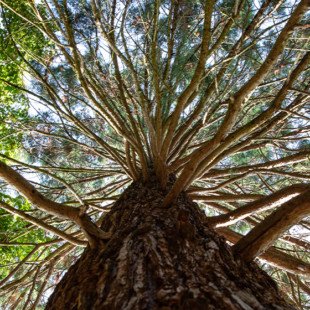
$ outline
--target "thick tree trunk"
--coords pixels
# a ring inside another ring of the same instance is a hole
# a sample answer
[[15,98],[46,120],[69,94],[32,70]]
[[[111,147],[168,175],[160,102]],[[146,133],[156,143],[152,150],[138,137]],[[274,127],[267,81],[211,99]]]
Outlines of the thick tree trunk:
[[[285,301],[273,280],[254,263],[246,263],[239,257],[234,257],[230,248],[222,237],[209,226],[204,212],[186,194],[181,193],[176,203],[168,209],[160,208],[166,193],[161,190],[154,179],[145,184],[139,181],[133,183],[115,204],[112,210],[104,219],[102,229],[107,232],[113,232],[113,237],[103,248],[96,250],[86,249],[79,261],[70,268],[49,299],[46,310],[81,310],[144,309],[169,310],[231,309],[235,310],[266,309],[296,309]],[[169,185],[171,186],[173,177],[171,175]]]

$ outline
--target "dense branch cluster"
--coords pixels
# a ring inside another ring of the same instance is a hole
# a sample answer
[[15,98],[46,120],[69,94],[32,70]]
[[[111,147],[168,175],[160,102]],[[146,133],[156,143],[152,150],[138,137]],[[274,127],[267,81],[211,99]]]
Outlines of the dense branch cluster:
[[[309,0],[293,1],[280,0],[250,1],[177,0],[173,1],[87,0],[83,1],[67,0],[17,1],[1,0],[1,40],[0,81],[12,94],[14,104],[8,107],[6,94],[1,95],[1,109],[17,109],[27,102],[29,116],[1,117],[3,147],[0,154],[1,200],[1,230],[12,230],[6,235],[0,233],[3,262],[0,295],[2,303],[14,309],[37,309],[66,269],[81,254],[81,249],[89,243],[92,248],[103,246],[111,236],[99,228],[103,218],[129,184],[140,179],[146,182],[152,171],[164,191],[170,173],[177,177],[161,207],[169,209],[183,190],[206,211],[212,225],[234,245],[233,250],[249,261],[257,257],[266,264],[265,269],[275,277],[291,302],[303,309],[308,309],[310,266],[309,258],[310,244],[303,236],[309,234],[310,192],[309,140],[310,122],[310,50]],[[15,82],[1,69],[10,64],[17,66],[21,80]],[[20,142],[14,152],[5,150],[15,138]],[[18,252],[19,260],[12,262],[12,257]]]

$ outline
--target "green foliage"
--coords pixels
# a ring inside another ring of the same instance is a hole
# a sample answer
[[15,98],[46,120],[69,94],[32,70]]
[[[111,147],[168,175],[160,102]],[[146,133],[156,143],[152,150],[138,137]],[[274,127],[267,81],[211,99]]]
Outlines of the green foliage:
[[[9,157],[18,158],[22,157],[21,147],[22,145],[24,132],[14,125],[18,123],[23,123],[30,120],[29,111],[29,101],[25,93],[20,89],[26,87],[28,76],[24,74],[25,62],[31,59],[30,54],[35,52],[38,57],[44,57],[46,48],[49,44],[40,31],[33,27],[26,27],[24,19],[3,7],[1,7],[0,42],[0,149],[1,153]],[[0,213],[0,242],[10,242],[11,238],[16,242],[39,243],[51,240],[51,237],[46,237],[44,231],[40,229],[33,230],[24,235],[32,225],[15,215],[7,214],[7,211]],[[34,246],[0,246],[0,275],[1,279],[5,278],[13,268],[29,254]],[[25,211],[34,209],[22,196],[13,194],[4,194],[3,191],[0,195],[0,200],[19,210]],[[27,1],[7,1],[17,12],[21,12],[26,17],[32,19]],[[20,235],[21,237],[15,238]]]
[[[0,246],[0,274],[2,279],[10,272],[11,268],[7,268],[6,266],[11,264],[14,262],[19,262],[31,251],[33,247],[29,246]],[[0,215],[0,236],[1,240],[0,241],[7,242],[15,235],[26,231],[27,223],[16,215],[11,215],[6,212],[2,212]],[[0,193],[0,200],[9,204],[15,208],[24,211],[32,209],[31,205],[25,201],[23,197],[19,195],[13,198],[11,196]],[[30,240],[30,238],[25,238],[21,238],[23,239]],[[9,214],[5,216],[2,214]],[[38,238],[36,241],[40,241]]]

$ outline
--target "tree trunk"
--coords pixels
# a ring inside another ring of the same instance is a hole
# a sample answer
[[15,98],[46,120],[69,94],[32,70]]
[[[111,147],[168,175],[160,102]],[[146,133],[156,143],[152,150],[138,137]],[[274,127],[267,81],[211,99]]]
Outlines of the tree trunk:
[[[46,310],[84,310],[143,309],[170,310],[231,309],[235,310],[266,309],[297,309],[285,301],[275,282],[253,262],[245,263],[239,256],[233,256],[230,247],[221,236],[210,227],[203,211],[186,194],[181,193],[177,201],[168,209],[160,208],[167,192],[162,190],[152,175],[146,185],[139,181],[135,182],[127,188],[102,223],[102,229],[107,232],[113,232],[112,238],[106,243],[105,247],[97,250],[86,249],[77,263],[70,268],[50,297]],[[174,176],[170,176],[168,187],[172,185]]]

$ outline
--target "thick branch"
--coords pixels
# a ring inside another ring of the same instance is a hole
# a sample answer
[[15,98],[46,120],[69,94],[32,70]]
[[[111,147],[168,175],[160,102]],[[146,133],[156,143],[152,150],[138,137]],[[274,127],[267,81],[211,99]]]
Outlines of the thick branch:
[[[285,270],[294,274],[309,277],[310,273],[310,264],[307,263],[295,257],[281,251],[275,249],[271,247],[263,253],[259,255],[259,258],[269,264],[275,267]],[[236,244],[240,239],[244,236],[227,228],[220,228],[215,230],[220,234],[226,237],[229,242]]]
[[287,230],[297,223],[310,213],[310,190],[307,191],[292,199],[287,202],[272,213],[263,221],[255,227],[234,246],[234,252],[241,254],[245,260],[249,261],[258,256],[262,253],[277,239]]
[[0,177],[13,187],[34,205],[40,209],[45,211],[51,214],[62,217],[62,218],[74,220],[78,215],[79,210],[73,207],[68,206],[57,203],[47,199],[34,188],[26,179],[13,169],[4,163],[5,162],[0,161]]
[[[95,245],[94,239],[96,239],[100,245],[100,239],[108,239],[111,237],[109,233],[104,232],[93,223],[83,210],[82,211],[76,208],[54,202],[46,198],[41,194],[22,176],[13,169],[7,165],[3,162],[0,162],[0,177],[4,179],[8,183],[12,186],[18,191],[28,200],[35,205],[40,209],[60,217],[73,220],[76,224],[80,226],[86,235],[88,239],[92,244],[93,248]],[[66,236],[60,236],[63,238]],[[8,208],[5,210],[9,211]]]
[[49,231],[66,240],[72,244],[80,246],[87,246],[87,242],[80,240],[79,240],[48,224],[41,220],[26,214],[21,211],[14,208],[7,204],[7,203],[0,201],[0,207],[5,210],[13,214],[15,214],[27,221],[34,224],[43,229]]
[[262,198],[258,200],[244,205],[236,209],[225,214],[209,218],[209,223],[217,227],[225,226],[229,226],[249,216],[254,213],[257,213],[269,210],[287,201],[310,188],[310,185],[306,184],[297,184],[285,188],[274,193],[268,196]]

